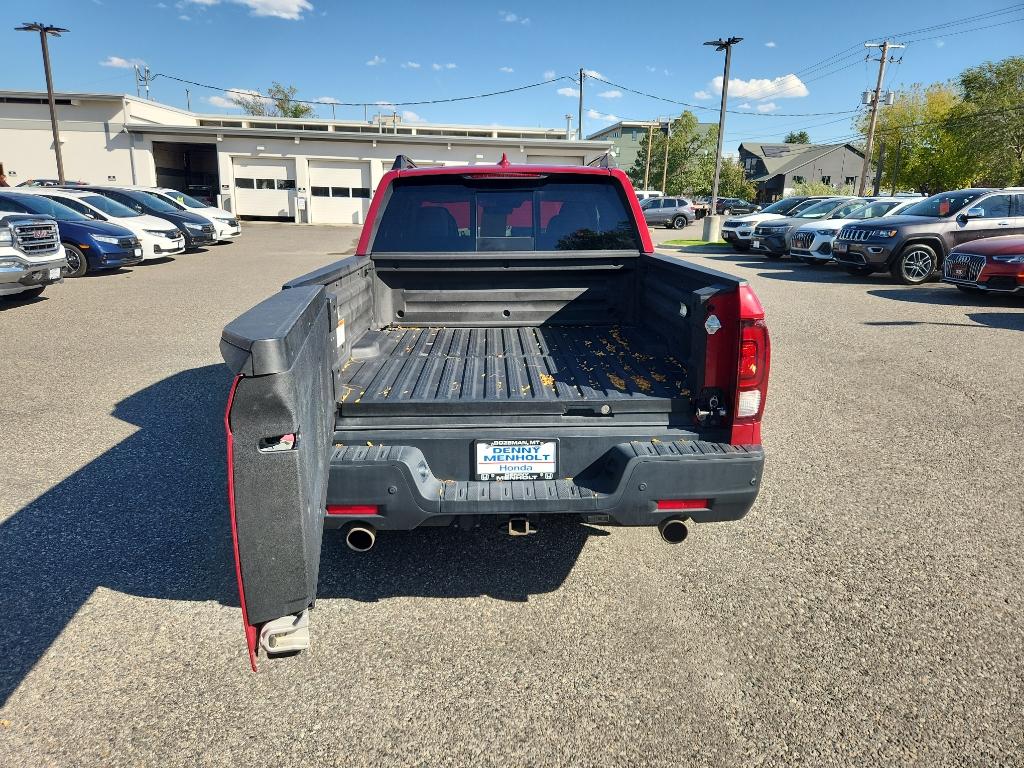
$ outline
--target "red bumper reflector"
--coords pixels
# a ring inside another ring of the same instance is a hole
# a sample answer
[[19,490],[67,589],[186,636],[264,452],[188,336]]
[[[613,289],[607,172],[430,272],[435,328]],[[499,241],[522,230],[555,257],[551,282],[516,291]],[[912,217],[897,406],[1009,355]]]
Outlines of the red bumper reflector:
[[682,510],[709,509],[708,499],[671,499],[669,500],[659,500],[657,503],[657,509],[662,510]]
[[378,506],[374,505],[327,505],[326,510],[328,515],[350,515],[365,516],[378,514]]

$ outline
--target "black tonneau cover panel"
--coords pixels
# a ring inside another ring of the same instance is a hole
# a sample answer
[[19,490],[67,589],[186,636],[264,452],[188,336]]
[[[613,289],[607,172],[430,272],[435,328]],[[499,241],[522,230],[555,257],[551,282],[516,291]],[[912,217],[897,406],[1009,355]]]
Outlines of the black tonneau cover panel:
[[364,341],[374,356],[349,360],[340,373],[339,407],[342,415],[530,414],[601,413],[600,406],[607,405],[612,413],[666,412],[687,410],[689,397],[684,366],[669,353],[664,341],[649,329],[613,326],[562,326],[467,328],[411,328],[391,326],[375,333]]

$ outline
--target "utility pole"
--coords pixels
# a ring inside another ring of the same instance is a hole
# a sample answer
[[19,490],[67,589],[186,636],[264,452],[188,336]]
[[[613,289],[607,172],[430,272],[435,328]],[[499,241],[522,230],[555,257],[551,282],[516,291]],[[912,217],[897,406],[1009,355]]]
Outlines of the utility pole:
[[188,111],[191,111],[190,95],[190,91],[187,87],[185,90],[187,106]]
[[[714,46],[717,52],[725,51],[724,73],[720,108],[719,128],[710,212],[705,223],[706,228],[711,222],[711,218],[717,216],[717,201],[722,158],[726,109],[731,62],[731,47],[741,42],[744,38],[734,37],[725,39],[719,39],[705,42],[704,45]],[[715,231],[714,236],[717,241],[719,233]],[[705,234],[711,231],[707,228]],[[709,239],[706,235],[705,239]]]
[[583,140],[583,125],[584,127],[583,118],[584,81],[586,76],[584,68],[579,68],[579,91],[578,114],[578,118],[577,122],[579,135],[579,140]]
[[863,196],[865,192],[870,165],[873,146],[874,133],[876,128],[878,110],[889,50],[905,48],[906,45],[891,43],[887,40],[880,44],[874,43],[865,43],[865,48],[880,48],[879,67],[878,77],[871,104],[871,111],[864,158],[858,190],[858,195]]
[[566,120],[566,140],[571,140],[572,136],[572,131],[571,127],[573,116],[568,113],[564,116]]
[[654,128],[653,123],[649,125],[648,136],[648,140],[646,154],[646,162],[643,189],[646,191],[649,190],[649,178],[651,158],[652,149],[653,129]]
[[663,169],[663,175],[661,189],[663,195],[667,194],[667,169],[669,153],[669,148],[671,133],[671,118],[665,124],[665,147]]
[[139,66],[137,65],[133,65],[134,69],[136,90],[136,95],[141,98],[140,84],[141,74],[140,76]]
[[63,184],[65,180],[60,138],[57,117],[48,46],[48,35],[58,37],[64,32],[69,32],[67,29],[35,22],[36,23],[24,23],[19,27],[15,28],[15,31],[27,31],[38,32],[40,36],[48,98],[55,155],[59,182]]
[[149,67],[147,66],[140,67],[139,65],[135,65],[136,87],[137,95],[140,95],[140,86],[144,88],[146,93],[146,98],[150,99],[150,89],[149,84],[154,78],[151,74]]

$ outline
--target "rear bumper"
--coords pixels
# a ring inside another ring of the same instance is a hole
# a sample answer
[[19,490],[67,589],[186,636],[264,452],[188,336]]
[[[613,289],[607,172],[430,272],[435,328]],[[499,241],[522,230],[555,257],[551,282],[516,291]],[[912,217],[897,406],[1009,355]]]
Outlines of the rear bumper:
[[446,526],[480,517],[576,514],[591,522],[634,526],[653,525],[677,513],[658,507],[658,501],[685,499],[707,499],[707,507],[685,512],[695,522],[736,520],[748,513],[757,496],[765,463],[761,446],[740,446],[699,441],[649,442],[636,441],[617,444],[577,478],[546,481],[445,481],[435,477],[420,449],[406,446],[337,447],[331,456],[326,506],[377,506],[377,515],[325,515],[325,527],[335,527],[356,520],[370,523],[380,530],[410,530],[423,526]]

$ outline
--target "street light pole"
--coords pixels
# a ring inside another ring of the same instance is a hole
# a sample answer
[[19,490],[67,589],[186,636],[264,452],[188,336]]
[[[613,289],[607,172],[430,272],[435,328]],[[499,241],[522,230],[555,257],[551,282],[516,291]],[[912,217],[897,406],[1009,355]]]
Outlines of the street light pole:
[[45,74],[57,170],[59,183],[64,184],[65,178],[55,103],[54,93],[48,47],[48,35],[58,36],[62,33],[70,30],[36,22],[37,23],[23,23],[21,27],[16,27],[15,31],[29,31],[38,32],[40,36]]
[[719,39],[705,42],[704,45],[714,46],[717,52],[725,51],[724,75],[721,99],[717,148],[710,214],[713,216],[717,214],[717,201],[722,160],[722,155],[726,110],[731,63],[731,47],[744,39],[736,36],[725,39]]

